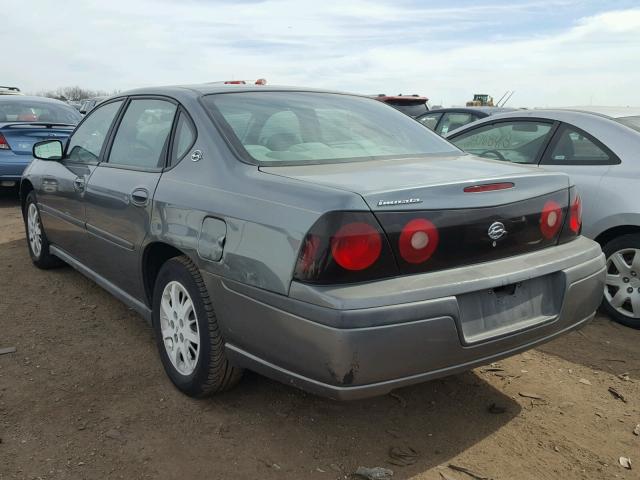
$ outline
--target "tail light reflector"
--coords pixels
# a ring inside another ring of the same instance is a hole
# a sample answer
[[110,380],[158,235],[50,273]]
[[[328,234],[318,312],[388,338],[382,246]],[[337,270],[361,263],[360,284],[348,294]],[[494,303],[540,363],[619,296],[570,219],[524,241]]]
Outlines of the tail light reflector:
[[419,218],[409,221],[401,231],[398,241],[398,246],[401,257],[407,262],[413,264],[419,264],[428,260],[433,254],[438,246],[439,238],[439,234],[437,229],[433,223],[428,220]]
[[11,149],[9,145],[4,136],[0,133],[0,149],[6,150],[10,150]]
[[550,200],[545,203],[540,220],[540,230],[543,236],[547,239],[552,239],[558,234],[563,223],[562,207],[557,202]]

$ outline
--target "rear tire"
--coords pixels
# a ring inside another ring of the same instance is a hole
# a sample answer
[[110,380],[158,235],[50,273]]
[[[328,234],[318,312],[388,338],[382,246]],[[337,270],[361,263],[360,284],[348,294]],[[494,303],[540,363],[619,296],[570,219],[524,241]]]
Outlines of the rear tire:
[[27,245],[33,264],[41,269],[49,269],[59,267],[65,263],[50,253],[50,246],[41,219],[34,192],[32,190],[26,197],[23,215],[27,240]]
[[603,248],[607,261],[607,278],[605,288],[605,296],[600,308],[615,321],[623,325],[636,329],[640,329],[640,233],[620,236],[606,243]]
[[237,384],[242,375],[242,370],[229,364],[224,352],[224,343],[212,304],[208,292],[198,269],[188,257],[180,256],[168,260],[159,271],[154,288],[152,320],[157,345],[163,365],[167,374],[176,387],[184,393],[193,397],[204,397],[230,389]]

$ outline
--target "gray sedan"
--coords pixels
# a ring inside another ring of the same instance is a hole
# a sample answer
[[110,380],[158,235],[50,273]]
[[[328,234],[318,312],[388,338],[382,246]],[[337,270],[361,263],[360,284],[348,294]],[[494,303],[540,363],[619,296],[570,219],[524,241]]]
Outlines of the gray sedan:
[[472,157],[393,108],[366,97],[319,91],[243,85],[208,85],[142,89],[105,100],[87,115],[66,143],[45,140],[34,147],[36,158],[22,179],[21,195],[30,255],[36,266],[48,269],[66,261],[151,321],[164,369],[175,385],[188,395],[201,396],[231,388],[245,367],[316,393],[342,399],[382,394],[398,387],[462,371],[530,348],[589,322],[601,300],[605,275],[603,254],[595,242],[581,236],[580,200],[567,175]]
[[602,308],[620,323],[640,329],[640,204],[637,199],[640,171],[640,112],[627,108],[600,109],[602,113],[566,110],[542,110],[520,111],[495,116],[475,122],[449,133],[448,139],[463,150],[480,156],[524,164],[538,165],[549,171],[569,173],[582,195],[584,214],[584,235],[599,242],[606,254],[608,272]]

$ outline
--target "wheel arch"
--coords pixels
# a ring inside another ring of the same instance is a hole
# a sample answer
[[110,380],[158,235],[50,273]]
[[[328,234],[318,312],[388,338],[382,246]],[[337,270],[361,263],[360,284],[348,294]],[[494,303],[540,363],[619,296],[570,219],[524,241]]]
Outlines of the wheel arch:
[[152,307],[153,297],[153,293],[156,279],[162,265],[172,258],[186,255],[183,251],[167,243],[160,241],[156,241],[148,244],[145,248],[142,257],[142,277],[147,305]]
[[30,180],[26,179],[23,179],[20,184],[19,191],[19,195],[21,207],[21,212],[25,213],[24,212],[25,205],[26,203],[26,199],[29,193],[34,190],[34,187]]
[[610,241],[614,239],[623,235],[629,234],[640,233],[640,226],[636,225],[619,225],[608,229],[602,232],[595,237],[595,241],[599,243],[603,247]]

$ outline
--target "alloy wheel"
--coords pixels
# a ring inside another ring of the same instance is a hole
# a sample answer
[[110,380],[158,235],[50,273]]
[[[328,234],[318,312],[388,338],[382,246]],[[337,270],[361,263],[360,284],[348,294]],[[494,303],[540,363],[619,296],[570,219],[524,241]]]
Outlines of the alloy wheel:
[[193,373],[197,365],[200,349],[200,338],[197,318],[193,302],[185,287],[177,281],[170,281],[165,287],[162,294],[160,309],[160,325],[164,347],[173,367],[182,375],[187,376]]
[[35,203],[31,203],[28,208],[27,225],[29,243],[31,247],[32,252],[36,258],[40,257],[42,249],[42,233],[41,229],[38,209]]
[[605,288],[605,298],[616,311],[627,317],[634,318],[640,318],[640,249],[629,248],[616,251],[607,259],[607,274]]

